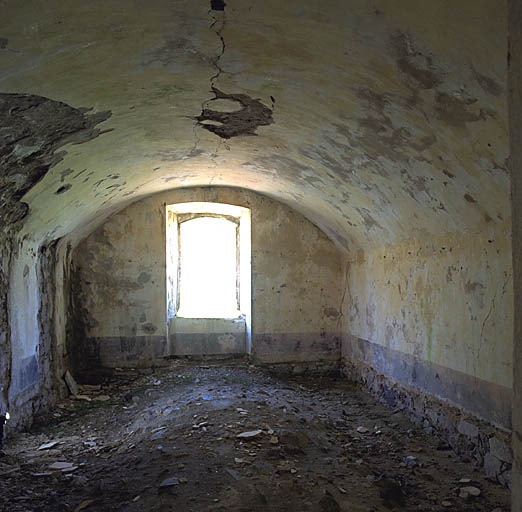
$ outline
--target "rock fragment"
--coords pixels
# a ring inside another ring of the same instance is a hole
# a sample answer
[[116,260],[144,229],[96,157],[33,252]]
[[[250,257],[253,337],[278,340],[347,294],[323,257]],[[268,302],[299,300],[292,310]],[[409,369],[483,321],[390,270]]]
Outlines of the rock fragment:
[[72,463],[59,461],[54,463],[49,466],[49,469],[57,471],[67,472],[71,472],[76,470],[78,468]]
[[160,484],[160,489],[172,487],[180,484],[180,480],[176,477],[170,477],[168,478],[163,480]]
[[69,371],[70,370],[67,370],[64,375],[64,379],[66,383],[68,389],[71,395],[78,395],[79,393],[79,389],[77,384],[75,380]]
[[47,443],[45,443],[39,446],[38,450],[46,450],[50,449],[59,444],[59,442],[57,441],[51,441]]
[[262,430],[256,430],[252,431],[249,431],[243,432],[237,435],[236,438],[248,440],[248,439],[252,439],[262,434]]
[[462,487],[459,492],[459,497],[466,499],[467,498],[471,496],[476,497],[480,496],[481,492],[477,487],[471,486],[465,486],[467,487]]

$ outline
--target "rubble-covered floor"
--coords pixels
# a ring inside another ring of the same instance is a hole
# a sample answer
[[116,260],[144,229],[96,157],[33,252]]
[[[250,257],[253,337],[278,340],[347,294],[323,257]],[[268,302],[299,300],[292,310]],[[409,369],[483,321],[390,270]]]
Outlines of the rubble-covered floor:
[[117,370],[102,386],[81,387],[83,398],[66,400],[33,427],[32,431],[9,439],[6,449],[7,456],[0,459],[0,509],[8,511],[245,511],[413,511],[508,511],[509,491],[489,481],[471,461],[462,461],[438,439],[427,435],[401,413],[383,407],[339,378],[277,378],[245,364],[219,363],[190,364],[178,362],[154,371]]

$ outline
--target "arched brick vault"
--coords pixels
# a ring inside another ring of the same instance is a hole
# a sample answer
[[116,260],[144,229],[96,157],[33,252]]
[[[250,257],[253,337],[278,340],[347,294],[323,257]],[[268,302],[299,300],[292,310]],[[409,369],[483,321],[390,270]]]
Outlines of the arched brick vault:
[[[36,334],[26,318],[40,321],[41,365],[51,350],[52,330],[41,328],[60,304],[59,293],[51,304],[23,293],[20,283],[54,282],[58,291],[67,272],[62,264],[68,261],[67,243],[73,247],[112,214],[138,200],[169,189],[207,185],[241,187],[264,194],[298,211],[325,232],[345,254],[352,269],[343,298],[343,333],[355,338],[350,351],[382,373],[410,385],[434,379],[422,389],[452,400],[464,387],[473,390],[465,407],[493,422],[510,428],[512,317],[510,179],[508,169],[507,6],[494,0],[436,1],[337,0],[245,1],[176,0],[83,2],[37,1],[28,6],[15,0],[0,3],[0,212],[2,250],[0,270],[0,374],[14,375],[10,355],[22,341]],[[27,394],[7,396],[18,384],[8,380],[1,383],[0,404],[28,402]],[[413,370],[406,377],[396,370],[407,365]],[[53,280],[41,279],[52,270]]]

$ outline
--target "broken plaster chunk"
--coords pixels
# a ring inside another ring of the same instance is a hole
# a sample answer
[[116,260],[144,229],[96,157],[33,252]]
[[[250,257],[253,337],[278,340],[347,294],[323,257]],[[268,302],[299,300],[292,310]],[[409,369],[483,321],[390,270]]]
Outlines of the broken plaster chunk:
[[237,435],[236,438],[243,439],[252,439],[262,434],[262,430],[255,430],[253,431],[249,431],[243,432]]
[[[215,97],[209,100],[199,116],[195,118],[200,126],[224,139],[229,139],[236,136],[243,135],[256,135],[256,131],[258,127],[273,124],[272,110],[263,104],[260,100],[252,98],[245,94],[228,94],[221,91],[215,87],[211,87]],[[212,109],[212,102],[219,106],[218,100],[227,100],[228,104],[234,107],[232,110],[223,111]]]
[[459,494],[459,497],[464,498],[468,498],[469,496],[478,497],[481,493],[480,489],[476,487],[472,486],[461,487]]
[[161,488],[167,488],[175,486],[180,484],[180,480],[176,477],[169,477],[161,482],[160,487]]
[[72,463],[59,461],[54,463],[49,466],[49,469],[57,471],[67,472],[71,472],[76,470],[78,468]]
[[223,123],[218,121],[215,121],[210,119],[206,119],[202,121],[201,120],[200,124],[206,126],[204,125],[222,126]]
[[70,370],[67,370],[64,375],[64,379],[71,395],[78,395],[79,391],[78,385],[77,384],[75,380],[69,371]]
[[58,444],[60,443],[57,441],[50,441],[52,442],[45,443],[39,446],[38,450],[40,451],[43,450],[47,450],[52,448]]
[[71,396],[71,398],[75,400],[85,401],[89,402],[92,401],[91,398],[85,395],[82,395],[76,394]]

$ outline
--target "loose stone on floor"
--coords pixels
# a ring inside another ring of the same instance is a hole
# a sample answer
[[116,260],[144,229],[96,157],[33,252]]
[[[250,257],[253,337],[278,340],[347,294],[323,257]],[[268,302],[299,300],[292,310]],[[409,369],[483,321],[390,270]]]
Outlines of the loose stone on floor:
[[79,393],[91,400],[66,400],[36,423],[31,432],[10,439],[5,448],[7,456],[0,459],[0,510],[19,511],[219,511],[412,511],[509,511],[509,491],[486,479],[479,467],[460,459],[435,437],[427,436],[400,413],[375,403],[372,398],[352,388],[345,379],[333,377],[276,377],[254,367],[237,363],[191,364],[174,361],[169,367],[156,370],[123,370],[103,373],[96,385],[80,386]]

